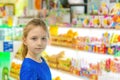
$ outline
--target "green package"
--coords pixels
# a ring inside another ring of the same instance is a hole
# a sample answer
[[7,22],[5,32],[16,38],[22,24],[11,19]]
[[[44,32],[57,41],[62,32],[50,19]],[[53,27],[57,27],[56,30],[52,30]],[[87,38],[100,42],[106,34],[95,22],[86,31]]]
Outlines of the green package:
[[9,76],[10,64],[10,52],[0,52],[0,80],[9,80]]

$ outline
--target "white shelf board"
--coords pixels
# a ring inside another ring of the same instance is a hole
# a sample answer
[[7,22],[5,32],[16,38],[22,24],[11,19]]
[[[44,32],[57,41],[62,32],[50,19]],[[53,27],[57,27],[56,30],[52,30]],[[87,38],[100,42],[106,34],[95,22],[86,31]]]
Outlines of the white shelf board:
[[83,78],[79,76],[72,74],[69,73],[64,71],[53,69],[51,69],[52,77],[54,78],[58,76],[60,76],[61,80],[89,80],[87,78]]
[[45,51],[49,54],[48,55],[58,54],[59,52],[64,51],[65,53],[65,57],[74,58],[79,58],[77,59],[82,58],[88,59],[88,61],[93,60],[93,63],[95,61],[108,59],[109,58],[114,58],[114,56],[113,55],[103,54],[96,53],[84,51],[77,50],[70,48],[63,47],[57,46],[48,45]]

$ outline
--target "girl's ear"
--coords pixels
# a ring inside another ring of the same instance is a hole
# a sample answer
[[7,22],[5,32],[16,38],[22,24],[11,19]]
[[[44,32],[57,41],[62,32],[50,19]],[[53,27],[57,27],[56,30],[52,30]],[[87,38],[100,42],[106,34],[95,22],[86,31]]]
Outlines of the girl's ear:
[[24,46],[25,45],[27,45],[26,38],[22,38]]

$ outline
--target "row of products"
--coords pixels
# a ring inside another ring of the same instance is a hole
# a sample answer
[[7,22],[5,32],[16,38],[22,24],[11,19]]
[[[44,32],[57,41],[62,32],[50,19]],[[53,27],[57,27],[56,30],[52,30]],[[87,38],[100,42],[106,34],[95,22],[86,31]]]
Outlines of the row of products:
[[[108,32],[103,33],[101,38],[96,37],[92,37],[84,36],[86,37],[78,36],[78,33],[73,31],[70,29],[67,33],[56,35],[54,35],[53,34],[56,32],[54,32],[50,38],[51,44],[54,45],[67,47],[79,50],[87,51],[97,53],[108,54],[115,55],[119,56],[120,54],[120,45],[117,44],[120,42],[120,35],[118,34],[114,34],[114,32],[111,36]],[[50,33],[52,31],[51,29]]]
[[120,10],[119,12],[120,8],[120,3],[116,3],[115,5],[110,7],[106,2],[104,2],[100,3],[100,6],[98,6],[99,2],[97,3],[95,3],[89,4],[89,8],[90,14],[98,14],[96,15],[85,15],[85,16],[80,14],[79,16],[79,14],[75,14],[75,17],[72,18],[72,24],[76,25],[80,27],[82,26],[83,27],[90,27],[105,28],[115,28],[120,29],[120,24],[119,26],[120,20],[119,22]]
[[[44,56],[48,62],[49,66],[52,68],[58,69],[69,72],[70,73],[75,74],[79,76],[86,77],[90,80],[99,80],[99,75],[100,77],[103,73],[103,71],[117,73],[119,74],[120,72],[120,68],[119,70],[120,66],[120,60],[119,58],[115,58],[111,59],[113,58],[108,58],[104,60],[102,60],[99,62],[94,63],[96,62],[91,63],[93,62],[89,62],[85,59],[70,58],[66,58],[64,54],[64,51],[62,51],[56,55],[52,55],[50,56],[48,55]],[[119,78],[117,79],[119,80]]]
[[71,23],[67,22],[62,22],[58,20],[63,20],[61,19],[57,20],[56,18],[58,17],[59,19],[59,16],[56,17],[54,14],[54,16],[49,19],[51,20],[48,20],[49,25],[53,26],[57,25],[63,27],[73,27],[71,26],[75,27],[79,27],[92,28],[100,28],[115,29],[120,29],[120,11],[118,14],[110,15],[82,15],[84,14],[78,15],[76,13],[75,18],[74,16],[71,20],[72,22]]
[[120,19],[119,15],[120,17],[120,13],[118,16],[118,14],[116,15],[111,15],[113,16],[107,15],[103,15],[105,16],[99,15],[78,15],[77,18],[73,23],[75,25],[79,27],[83,27],[96,28],[111,28],[120,29],[120,23],[119,25],[120,21],[119,19]]

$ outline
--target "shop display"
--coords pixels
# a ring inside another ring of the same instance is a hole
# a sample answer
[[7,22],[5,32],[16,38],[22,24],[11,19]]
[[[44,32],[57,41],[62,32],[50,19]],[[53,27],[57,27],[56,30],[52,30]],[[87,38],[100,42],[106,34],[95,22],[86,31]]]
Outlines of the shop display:
[[[51,44],[54,46],[59,46],[76,50],[82,52],[76,55],[83,55],[87,52],[86,57],[95,53],[98,57],[100,54],[105,56],[109,55],[113,55],[110,57],[104,58],[104,60],[100,59],[100,61],[96,62],[89,62],[89,58],[88,60],[84,60],[87,58],[80,59],[82,58],[79,58],[80,60],[74,58],[70,58],[70,63],[71,63],[69,67],[70,72],[77,75],[82,77],[86,77],[91,80],[102,80],[101,74],[103,76],[104,71],[108,73],[111,72],[114,74],[119,74],[119,70],[118,69],[115,65],[118,59],[118,65],[119,65],[119,54],[120,50],[119,49],[120,45],[118,45],[119,41],[119,38],[120,34],[115,25],[113,26],[112,26],[115,21],[113,20],[114,18],[114,15],[109,15],[108,7],[107,5],[103,3],[101,6],[106,7],[106,12],[100,13],[97,15],[80,15],[76,16],[75,14],[76,18],[80,18],[80,19],[76,19],[76,23],[74,24],[73,22],[73,27],[66,28],[59,26],[57,35],[51,35]],[[81,20],[82,24],[76,27],[78,27],[77,29],[74,29],[74,26],[75,28],[78,22],[79,25],[79,21],[80,20]],[[119,80],[119,77],[115,76],[111,78],[114,79]],[[60,69],[65,71],[65,66],[64,69],[59,68],[59,66],[54,68]],[[87,31],[90,27],[91,28],[90,31],[92,32],[87,33]],[[74,32],[74,30],[77,35],[73,36],[72,35]],[[103,29],[105,30],[101,30],[101,32],[100,33],[99,29]],[[61,65],[62,63],[60,63],[58,61],[58,64],[56,66],[60,64]],[[63,33],[60,31],[64,30],[65,32]],[[106,77],[104,77],[103,80],[108,78]],[[62,62],[63,60],[65,61],[67,59],[63,59]],[[68,34],[66,34],[69,33],[70,31],[70,35]],[[115,73],[113,70],[114,67]],[[116,18],[114,19],[116,20],[118,19]],[[50,28],[50,32],[52,32],[51,30]],[[114,30],[113,32],[110,30]],[[105,11],[104,9],[100,8]],[[81,28],[79,28],[79,27],[83,27]],[[69,39],[66,38],[68,37]],[[114,58],[117,57],[118,57],[118,58]],[[65,33],[66,31],[67,33]],[[71,54],[70,52],[69,54]],[[63,65],[64,63],[63,61]],[[68,65],[67,63],[66,65]],[[78,64],[79,63],[81,64]]]
[[[116,3],[112,6],[103,0],[101,1],[88,0],[87,4],[87,0],[81,0],[76,0],[76,2],[72,0],[62,0],[58,1],[54,0],[50,0],[50,3],[44,1],[46,1],[47,0],[43,0],[43,4],[41,4],[42,0],[35,0],[35,1],[34,5],[31,1],[31,7],[29,4],[29,9],[33,9],[33,5],[38,12],[38,16],[42,18],[46,18],[45,21],[48,26],[49,26],[50,38],[49,44],[46,50],[42,53],[42,57],[44,57],[49,66],[50,66],[52,74],[52,80],[77,80],[76,78],[78,78],[78,80],[119,80],[120,79],[119,74],[120,76],[120,44],[119,46],[120,40],[120,3]],[[24,11],[21,16],[14,20],[13,16],[15,12],[14,10],[15,6],[12,4],[0,4],[0,18],[0,32],[0,40],[3,45],[2,46],[4,53],[0,51],[0,73],[3,75],[0,75],[0,79],[9,79],[13,78],[19,80],[19,77],[20,69],[22,61],[21,51],[22,47],[18,48],[18,50],[15,49],[18,45],[21,39],[22,35],[22,30],[26,23],[34,17],[37,12],[32,13],[28,13],[33,10],[28,11],[26,6],[24,3],[21,7],[22,10]],[[10,59],[10,55],[14,55],[9,53],[15,53],[14,57],[11,61]],[[66,75],[67,73],[69,78],[67,79]],[[79,1],[79,4],[75,4]],[[56,70],[56,73],[54,73],[54,70]],[[17,10],[20,14],[19,9]],[[48,12],[48,7],[50,7]],[[63,9],[65,8],[70,8],[68,9]],[[24,5],[24,9],[23,9],[23,5]],[[31,17],[27,16],[31,15]],[[65,19],[66,17],[67,15],[67,19]],[[70,5],[68,3],[69,1]],[[70,77],[73,76],[73,78]]]
[[[103,33],[101,38],[93,37],[91,37],[87,36],[89,37],[83,36],[76,36],[79,34],[76,32],[71,31],[73,30],[67,30],[69,31],[65,34],[60,34],[57,36],[51,36],[51,44],[54,45],[60,46],[67,47],[80,50],[91,52],[105,54],[116,55],[117,53],[115,51],[117,49],[116,47],[118,46],[119,48],[119,45],[114,45],[113,47],[112,46],[112,44],[116,44],[119,43],[119,38],[120,34],[110,34],[107,32]],[[113,52],[110,52],[111,47],[113,48],[114,48],[114,50]],[[109,44],[110,46],[108,46]]]
[[[118,69],[119,67],[115,65],[119,65],[120,63],[119,63],[119,58],[114,58],[112,59],[112,58],[107,57],[106,59],[102,59],[98,62],[95,61],[95,62],[92,61],[92,62],[89,62],[88,60],[91,58],[88,59],[87,61],[86,58],[79,58],[79,59],[77,59],[75,57],[74,58],[68,58],[66,56],[68,56],[68,55],[64,56],[63,58],[57,58],[57,60],[56,60],[53,58],[54,61],[52,61],[50,62],[50,61],[48,61],[49,66],[50,65],[50,67],[59,70],[59,71],[61,70],[66,72],[69,72],[70,74],[73,74],[73,75],[75,74],[76,75],[81,77],[85,77],[89,79],[94,79],[94,80],[102,80],[102,79],[99,78],[102,78],[102,76],[104,76],[104,75],[102,75],[103,73],[106,72],[106,74],[108,74],[111,73],[115,75],[115,74],[118,74],[119,75],[119,70]],[[119,78],[118,76],[113,76],[111,75],[113,78],[116,78],[116,80],[118,80]],[[75,55],[76,54],[71,52],[71,53],[69,53],[69,56],[70,54],[74,54]],[[91,51],[90,53],[86,53],[90,55],[92,55]],[[51,66],[51,64],[49,64],[50,63],[52,62],[52,65],[55,65],[55,67],[54,66]],[[106,78],[103,78],[103,80],[110,76],[106,76]],[[66,52],[67,52],[68,50],[70,50],[69,48]],[[66,54],[64,50],[64,54]],[[100,54],[96,54],[100,56]],[[83,52],[84,53],[83,55],[86,54]],[[50,55],[50,53],[47,54]],[[48,59],[51,60],[51,59]],[[113,71],[113,70],[115,70]],[[49,52],[49,51],[48,52]],[[79,54],[80,54],[80,53]],[[55,55],[54,55],[55,56]],[[86,55],[87,56],[87,55]],[[104,56],[105,56],[105,55]],[[80,57],[80,56],[79,56]],[[98,58],[99,59],[99,58]],[[101,76],[102,75],[102,76]],[[85,80],[86,80],[86,79]]]

